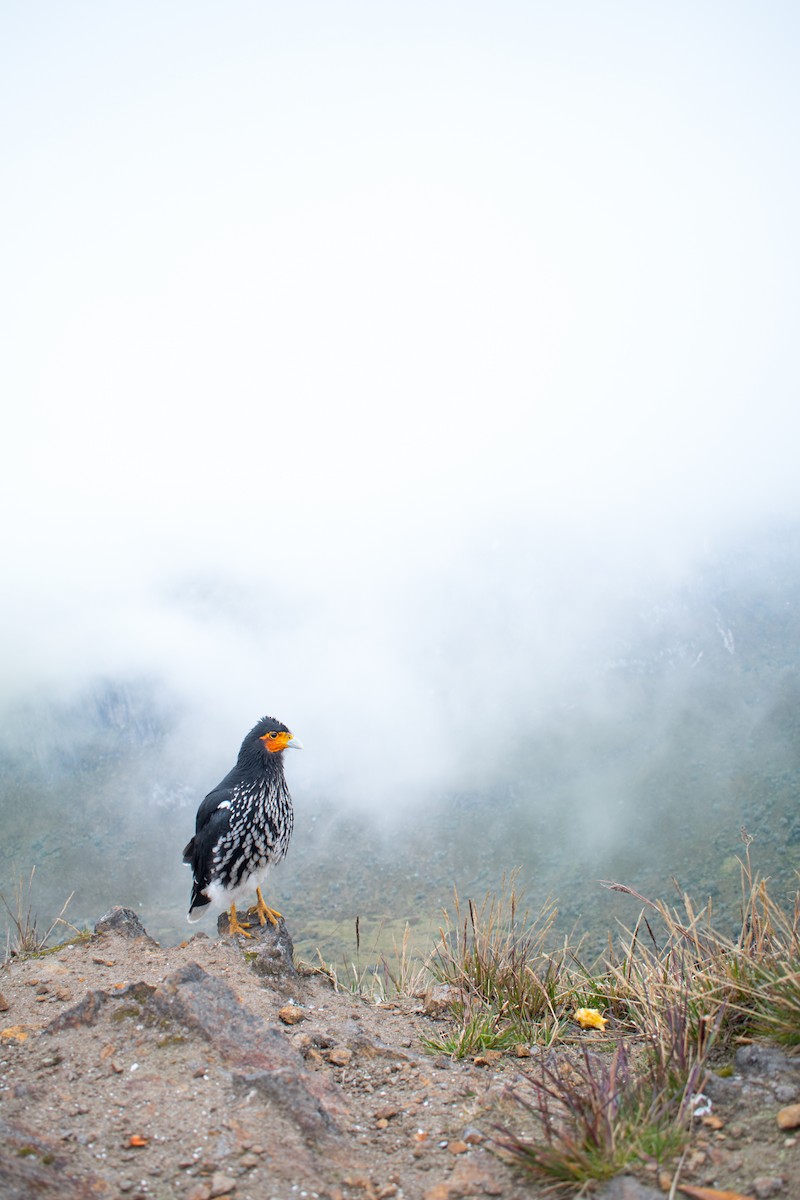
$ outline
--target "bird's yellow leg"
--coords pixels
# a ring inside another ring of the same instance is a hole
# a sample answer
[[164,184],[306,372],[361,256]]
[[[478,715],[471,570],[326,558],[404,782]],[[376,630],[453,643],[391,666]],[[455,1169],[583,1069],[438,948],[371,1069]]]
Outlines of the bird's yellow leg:
[[280,912],[271,908],[264,902],[260,887],[257,887],[257,904],[248,909],[248,914],[257,913],[261,926],[265,925],[268,919],[273,926],[277,926],[278,922],[282,915]]
[[229,926],[228,931],[229,935],[240,934],[248,938],[252,938],[252,934],[248,932],[247,928],[240,923],[237,917],[235,904],[232,903],[229,914]]

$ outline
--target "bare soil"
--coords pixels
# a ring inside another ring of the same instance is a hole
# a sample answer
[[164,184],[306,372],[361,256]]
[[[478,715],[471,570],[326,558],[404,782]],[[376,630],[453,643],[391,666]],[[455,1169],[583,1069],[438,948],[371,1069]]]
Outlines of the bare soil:
[[[491,1139],[502,1124],[530,1134],[530,1119],[513,1099],[513,1089],[527,1087],[537,1059],[487,1055],[461,1063],[426,1053],[421,1039],[441,1036],[444,1019],[432,997],[413,997],[379,1005],[335,988],[321,973],[294,970],[286,927],[267,928],[251,941],[198,934],[179,946],[163,948],[151,940],[128,910],[117,910],[91,937],[27,960],[11,960],[0,973],[0,1193],[7,1200],[35,1197],[158,1197],[162,1200],[294,1200],[297,1196],[335,1200],[454,1200],[462,1196],[498,1196],[518,1200],[547,1194],[500,1157]],[[800,1197],[800,1146],[794,1132],[778,1127],[778,1112],[800,1098],[800,1062],[771,1047],[754,1047],[738,1058],[733,1076],[711,1080],[712,1119],[698,1120],[694,1142],[681,1168],[680,1183],[756,1197]],[[597,1194],[642,1200],[669,1186],[674,1171],[607,1183]]]

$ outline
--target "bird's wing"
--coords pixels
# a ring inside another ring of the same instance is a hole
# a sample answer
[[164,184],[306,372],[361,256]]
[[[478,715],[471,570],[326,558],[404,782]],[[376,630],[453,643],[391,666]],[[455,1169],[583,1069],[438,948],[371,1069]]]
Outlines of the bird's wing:
[[228,812],[234,797],[234,789],[220,786],[206,796],[197,812],[195,835],[183,850],[183,861],[194,865],[201,854],[212,847],[227,827],[229,821]]
[[229,816],[227,807],[214,809],[208,819],[184,850],[184,861],[191,865],[194,877],[201,889],[210,882],[214,850],[219,840],[229,829]]
[[198,809],[196,820],[196,835],[200,833],[204,827],[218,810],[228,810],[234,798],[235,793],[233,788],[219,786],[207,795]]

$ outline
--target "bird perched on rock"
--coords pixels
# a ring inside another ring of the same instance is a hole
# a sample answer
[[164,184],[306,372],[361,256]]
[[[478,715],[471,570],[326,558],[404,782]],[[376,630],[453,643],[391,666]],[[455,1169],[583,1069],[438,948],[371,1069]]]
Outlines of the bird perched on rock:
[[244,738],[235,767],[204,799],[197,812],[195,834],[183,851],[183,861],[192,867],[194,877],[188,920],[192,923],[200,918],[209,904],[219,908],[229,908],[229,932],[252,936],[237,918],[236,905],[250,889],[255,888],[258,903],[247,912],[257,915],[262,926],[268,920],[275,926],[281,914],[265,905],[260,889],[269,867],[284,857],[293,831],[293,806],[284,775],[282,752],[288,747],[302,748],[302,743],[282,723],[264,716]]

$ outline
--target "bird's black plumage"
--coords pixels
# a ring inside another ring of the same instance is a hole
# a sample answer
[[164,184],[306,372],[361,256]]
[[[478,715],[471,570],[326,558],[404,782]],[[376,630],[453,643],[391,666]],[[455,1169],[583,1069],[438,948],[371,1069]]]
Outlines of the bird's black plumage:
[[293,830],[293,808],[283,769],[283,749],[301,745],[284,724],[264,716],[244,738],[235,766],[205,798],[198,809],[195,835],[184,849],[183,860],[193,868],[193,884],[188,920],[197,921],[210,903],[219,908],[231,906],[231,924],[236,924],[235,905],[249,890],[256,889],[259,903],[256,910],[263,924],[265,913],[272,919],[275,914],[263,904],[260,888],[269,866],[284,858]]

